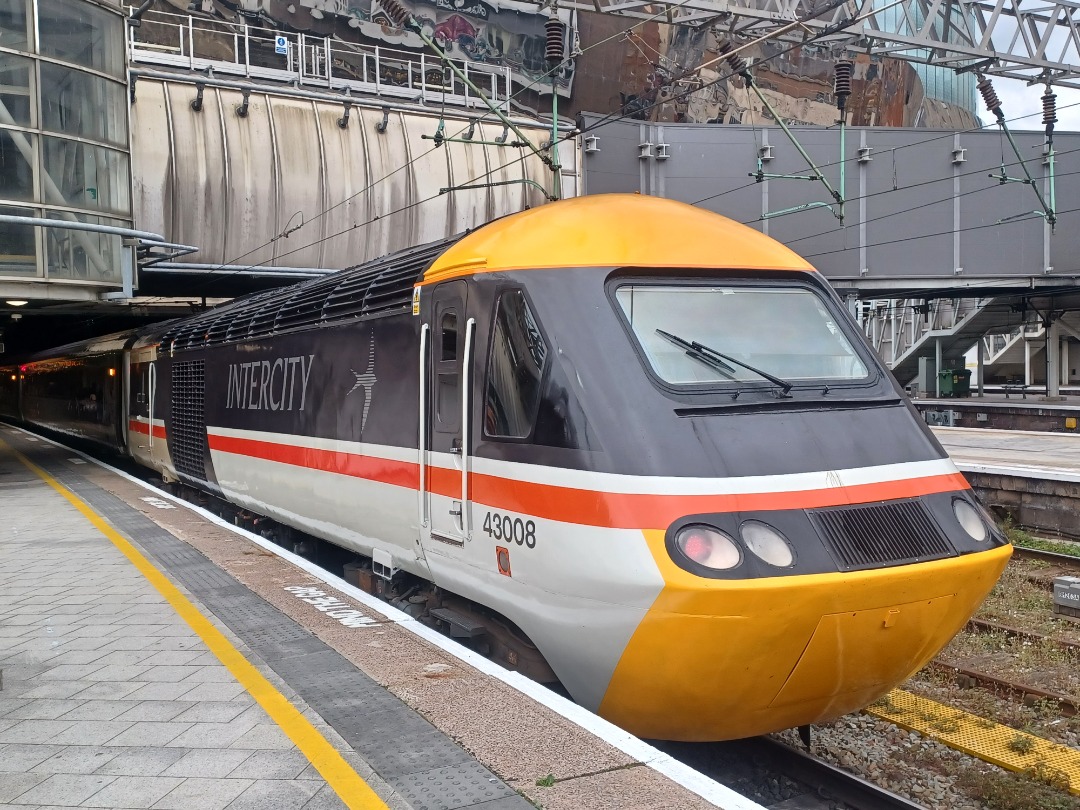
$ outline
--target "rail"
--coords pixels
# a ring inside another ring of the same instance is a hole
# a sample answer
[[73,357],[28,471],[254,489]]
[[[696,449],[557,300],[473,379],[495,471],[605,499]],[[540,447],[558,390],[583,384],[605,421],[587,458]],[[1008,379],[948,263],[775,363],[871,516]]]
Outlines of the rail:
[[[301,87],[326,89],[382,98],[461,107],[483,106],[483,101],[436,58],[422,53],[340,41],[333,38],[153,10],[142,17],[139,25],[128,25],[128,48],[130,64],[147,64],[292,84]],[[465,76],[475,84],[502,110],[509,111],[511,92],[511,68],[479,65],[470,61],[454,60]]]
[[1021,546],[1013,545],[1013,554],[1015,558],[1022,558],[1035,560],[1058,565],[1071,569],[1080,569],[1080,557]]
[[861,810],[922,810],[924,806],[916,803],[786,744],[767,737],[759,737],[743,741],[754,756],[795,781],[814,787],[821,796]]

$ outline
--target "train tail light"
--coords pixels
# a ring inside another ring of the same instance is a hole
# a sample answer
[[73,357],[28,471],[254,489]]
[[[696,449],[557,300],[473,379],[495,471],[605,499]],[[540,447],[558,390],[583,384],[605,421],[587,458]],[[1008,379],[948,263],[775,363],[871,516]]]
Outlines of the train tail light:
[[733,539],[712,527],[697,524],[684,527],[675,535],[675,544],[681,553],[694,563],[717,570],[726,570],[736,567],[741,561],[741,553],[738,546]]
[[749,550],[766,563],[775,567],[784,568],[791,566],[794,562],[794,555],[790,544],[784,536],[777,530],[765,523],[760,521],[749,520],[742,524],[741,533],[743,541]]

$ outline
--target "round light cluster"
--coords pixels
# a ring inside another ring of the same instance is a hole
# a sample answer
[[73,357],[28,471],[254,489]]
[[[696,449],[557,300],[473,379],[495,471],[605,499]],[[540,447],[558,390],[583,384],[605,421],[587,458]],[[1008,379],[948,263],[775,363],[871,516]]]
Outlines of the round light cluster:
[[[681,528],[675,536],[675,545],[686,558],[697,564],[716,570],[729,570],[741,564],[743,555],[741,548],[734,538],[714,527],[702,524],[694,524]],[[789,542],[779,531],[761,521],[749,520],[743,523],[740,531],[743,542],[748,550],[763,561],[772,566],[782,568],[791,566],[794,561],[794,555]]]
[[966,500],[957,498],[953,502],[953,511],[962,529],[973,539],[978,542],[984,542],[989,539],[989,530],[978,509]]

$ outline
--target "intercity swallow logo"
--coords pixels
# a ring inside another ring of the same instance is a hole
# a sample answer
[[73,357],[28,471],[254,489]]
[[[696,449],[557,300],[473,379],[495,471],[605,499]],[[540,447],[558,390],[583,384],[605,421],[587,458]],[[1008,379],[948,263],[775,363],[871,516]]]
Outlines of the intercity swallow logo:
[[361,425],[361,435],[364,429],[369,414],[372,397],[372,390],[378,381],[374,373],[375,357],[375,343],[372,335],[370,346],[366,373],[359,373],[354,369],[350,369],[355,377],[355,383],[346,396],[350,395],[359,388],[364,388],[364,402]]

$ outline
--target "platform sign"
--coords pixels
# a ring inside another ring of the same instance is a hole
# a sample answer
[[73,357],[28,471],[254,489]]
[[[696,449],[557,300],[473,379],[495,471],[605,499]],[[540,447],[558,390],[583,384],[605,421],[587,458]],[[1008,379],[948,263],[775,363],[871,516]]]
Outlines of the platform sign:
[[275,36],[275,50],[276,54],[287,55],[288,51],[288,41],[286,37],[282,35]]

